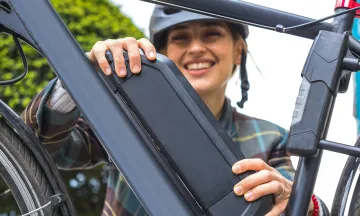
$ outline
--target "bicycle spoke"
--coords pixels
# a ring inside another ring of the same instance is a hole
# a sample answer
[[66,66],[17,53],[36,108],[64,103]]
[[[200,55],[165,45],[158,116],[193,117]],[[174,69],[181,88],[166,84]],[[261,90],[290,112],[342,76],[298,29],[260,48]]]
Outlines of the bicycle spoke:
[[48,202],[48,203],[41,207],[27,213],[23,215],[20,216],[27,216],[34,213],[39,211],[45,208],[50,205],[51,205],[51,201]]
[[49,206],[51,206],[53,208],[57,206],[63,202],[64,200],[64,195],[62,194],[58,194],[54,195],[50,197],[50,201],[41,207],[34,210],[23,215],[20,216],[27,216],[31,214],[39,211]]
[[0,199],[3,195],[4,196],[10,192],[10,189],[7,189],[6,191],[0,194]]

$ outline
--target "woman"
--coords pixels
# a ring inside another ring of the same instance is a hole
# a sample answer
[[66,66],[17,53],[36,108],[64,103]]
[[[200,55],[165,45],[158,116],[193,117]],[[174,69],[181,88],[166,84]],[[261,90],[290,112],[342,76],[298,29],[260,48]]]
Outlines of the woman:
[[[146,39],[137,40],[133,38],[100,41],[96,43],[88,54],[89,60],[99,67],[107,76],[112,72],[105,58],[105,50],[111,50],[115,61],[115,71],[120,77],[124,77],[127,73],[140,73],[141,67],[139,48],[143,50],[149,60],[155,60],[157,51],[164,54],[173,61],[188,80],[237,145],[248,159],[235,163],[231,171],[237,174],[250,170],[257,171],[234,186],[234,192],[239,196],[244,196],[249,201],[253,201],[265,195],[272,194],[276,204],[266,216],[282,214],[286,209],[292,186],[294,171],[290,158],[286,151],[287,132],[282,128],[269,122],[240,114],[230,104],[230,100],[224,96],[227,83],[234,73],[236,68],[240,65],[244,100],[240,103],[240,107],[246,99],[247,82],[245,65],[247,49],[245,40],[248,35],[248,26],[231,24],[214,18],[161,6],[156,6],[150,23],[151,42]],[[38,137],[52,155],[59,168],[64,169],[82,169],[92,167],[108,159],[105,151],[87,123],[82,117],[68,93],[62,88],[60,80],[54,78],[42,92],[33,99],[24,112],[22,117],[26,123],[36,131]],[[115,167],[111,164],[106,201],[102,215],[148,215]],[[319,198],[314,196],[309,206],[309,215],[328,215],[327,210]],[[131,71],[126,71],[122,50],[128,50]]]

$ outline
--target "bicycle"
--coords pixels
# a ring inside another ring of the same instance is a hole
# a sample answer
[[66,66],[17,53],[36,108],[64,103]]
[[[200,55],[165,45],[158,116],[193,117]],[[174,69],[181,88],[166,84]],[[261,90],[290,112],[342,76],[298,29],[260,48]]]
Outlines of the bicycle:
[[[234,22],[241,22],[257,27],[307,38],[315,40],[304,68],[303,81],[294,113],[288,150],[295,155],[301,156],[295,178],[294,184],[287,211],[288,215],[304,215],[311,197],[323,149],[350,155],[341,177],[336,193],[335,201],[332,207],[332,215],[343,215],[350,187],[354,178],[353,173],[358,169],[360,152],[360,138],[353,147],[325,140],[335,99],[337,93],[345,93],[349,84],[351,73],[359,69],[360,42],[351,36],[352,21],[360,7],[355,1],[337,0],[335,14],[320,20],[315,20],[241,1],[228,1],[214,0],[205,4],[199,1],[185,0],[142,0],[147,2],[161,4],[222,18]],[[154,159],[152,153],[133,136],[129,135],[121,150],[115,145],[120,131],[124,134],[132,134],[130,123],[121,111],[114,108],[115,102],[97,75],[88,71],[94,70],[87,60],[84,54],[49,2],[38,0],[29,1],[21,0],[0,1],[0,21],[3,31],[12,35],[24,61],[25,73],[11,81],[2,81],[0,84],[11,84],[20,80],[26,75],[26,59],[18,42],[18,37],[38,50],[48,60],[91,125],[96,128],[97,135],[110,154],[110,158],[125,175],[128,181],[150,214],[159,215],[163,212],[173,212],[173,215],[187,215],[189,208],[166,176],[166,172]],[[5,103],[0,100],[0,113],[3,118],[0,123],[0,174],[11,189],[4,192],[13,192],[23,215],[75,215],[75,211],[59,174],[49,155],[42,147],[34,134]],[[360,185],[358,180],[350,205],[350,215],[358,215],[357,201],[360,197]],[[316,55],[328,58],[328,54],[320,51],[325,49],[338,52],[328,61],[321,61]],[[326,73],[322,70],[309,70],[309,65],[316,69],[324,64],[331,73]],[[309,141],[304,147],[302,140],[308,131],[313,131],[314,136],[306,137]],[[151,187],[141,184],[141,176],[145,176]],[[322,21],[334,17],[333,23],[322,23]],[[54,40],[62,43],[55,48],[52,43]],[[102,109],[103,115],[92,115]],[[83,80],[83,85],[78,85],[76,80]],[[314,107],[308,102],[318,101]],[[157,197],[152,196],[154,190],[158,193]],[[319,109],[327,112],[315,112]],[[114,105],[105,107],[101,104]],[[313,112],[322,114],[314,116]],[[93,89],[91,93],[86,89]],[[79,73],[70,73],[75,70]],[[44,188],[42,184],[49,185]],[[302,189],[304,185],[309,187]],[[320,52],[315,54],[314,50]]]

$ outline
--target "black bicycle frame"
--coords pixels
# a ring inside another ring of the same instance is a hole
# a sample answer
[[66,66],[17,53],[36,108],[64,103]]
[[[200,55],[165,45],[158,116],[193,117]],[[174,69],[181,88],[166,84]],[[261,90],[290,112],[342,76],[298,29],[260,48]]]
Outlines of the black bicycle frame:
[[[141,0],[141,1],[163,5],[194,12],[219,18],[232,22],[245,24],[270,30],[274,30],[279,23],[285,27],[299,25],[313,21],[313,19],[282,11],[258,5],[240,0],[230,1],[232,0],[201,0],[197,1],[191,0]],[[325,30],[332,31],[332,24],[324,22],[316,24],[304,30],[296,30],[286,33],[293,35],[311,39],[315,38],[320,30]]]
[[[94,70],[76,41],[51,5],[48,0],[4,0],[13,11],[9,13],[0,11],[0,21],[3,31],[17,35],[36,49],[47,59],[85,117],[108,153],[114,163],[119,169],[127,180],[129,184],[150,215],[194,215],[191,209],[152,153],[137,134],[133,126],[122,110],[117,109],[117,103],[108,91],[106,87]],[[312,19],[240,1],[208,0],[204,1],[184,0],[143,0],[149,2],[167,5],[226,19],[233,22],[245,22],[251,25],[273,30],[278,23],[286,27],[297,25],[312,21]],[[321,149],[316,157],[304,157],[300,161],[288,210],[293,215],[303,215],[309,203],[309,195],[312,191],[321,157]],[[331,31],[335,28],[339,32],[346,31],[351,24],[350,15],[345,15],[336,19],[333,24],[321,23],[306,29],[294,31],[288,33],[301,37],[313,39],[318,35],[320,30]],[[323,140],[318,147],[356,156],[360,156],[360,150]],[[304,185],[309,185],[309,187],[300,188]],[[337,28],[332,27],[337,22]]]

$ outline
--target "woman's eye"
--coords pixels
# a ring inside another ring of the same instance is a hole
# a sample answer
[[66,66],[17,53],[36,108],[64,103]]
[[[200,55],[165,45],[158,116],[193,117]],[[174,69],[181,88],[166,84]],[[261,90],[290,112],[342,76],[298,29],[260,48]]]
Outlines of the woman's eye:
[[207,35],[208,37],[212,37],[221,36],[221,33],[219,32],[208,32]]
[[188,37],[185,35],[176,35],[172,37],[172,40],[175,41],[179,41],[186,40]]

